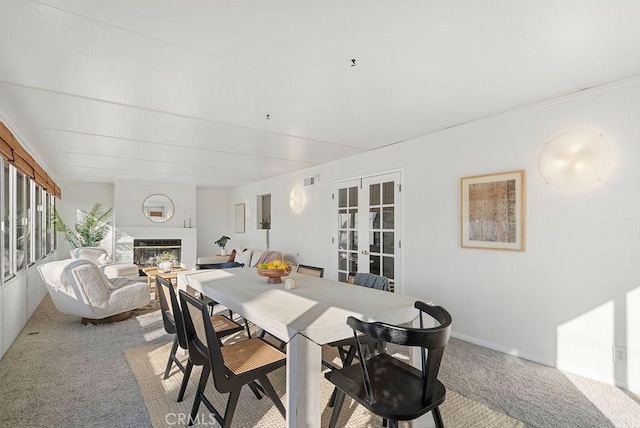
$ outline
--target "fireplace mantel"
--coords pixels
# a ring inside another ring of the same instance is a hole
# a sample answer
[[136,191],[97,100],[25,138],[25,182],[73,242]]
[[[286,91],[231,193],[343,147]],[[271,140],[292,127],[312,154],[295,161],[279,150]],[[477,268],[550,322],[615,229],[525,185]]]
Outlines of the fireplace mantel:
[[180,239],[182,248],[181,251],[181,264],[188,269],[195,269],[197,253],[197,228],[171,228],[149,227],[118,227],[116,230],[115,251],[114,251],[116,263],[133,263],[133,239]]

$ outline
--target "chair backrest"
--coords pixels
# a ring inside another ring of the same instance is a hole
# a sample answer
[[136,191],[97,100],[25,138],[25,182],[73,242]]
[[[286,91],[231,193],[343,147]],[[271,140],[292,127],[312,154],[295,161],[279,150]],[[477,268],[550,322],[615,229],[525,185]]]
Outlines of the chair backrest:
[[106,257],[108,257],[108,253],[106,249],[99,247],[78,247],[70,250],[70,255],[72,259],[81,259],[88,260],[97,265],[105,264],[100,262],[100,256],[106,261]]
[[226,269],[239,267],[243,267],[244,265],[239,263],[233,262],[225,262],[223,263],[212,263],[198,264],[196,265],[196,269],[200,270],[201,269]]
[[318,277],[323,278],[324,272],[324,268],[311,266],[307,265],[298,265],[297,272],[298,273],[315,276]]
[[356,273],[350,272],[348,278],[349,283],[369,288],[372,288],[385,291],[390,291],[390,287],[388,278],[382,276],[369,273]]
[[[375,402],[375,392],[372,388],[359,340],[358,331],[379,340],[400,345],[421,348],[423,388],[423,401],[429,401],[432,396],[445,346],[448,342],[451,328],[451,316],[442,306],[431,306],[418,300],[414,305],[420,312],[420,328],[413,328],[403,327],[377,322],[370,323],[359,320],[354,317],[349,317],[347,323],[354,331],[354,337],[356,341],[365,388],[370,402]],[[424,313],[437,320],[440,325],[432,328],[424,328]]]
[[228,392],[230,384],[226,374],[226,370],[221,350],[222,345],[215,331],[208,313],[207,304],[201,300],[190,295],[183,290],[179,290],[179,297],[181,305],[186,336],[190,358],[195,358],[194,364],[208,364],[211,369],[216,389],[220,392]]
[[182,313],[174,287],[170,280],[156,276],[156,282],[164,325],[167,333],[176,333],[179,345],[182,349],[187,349],[188,345],[185,330]]

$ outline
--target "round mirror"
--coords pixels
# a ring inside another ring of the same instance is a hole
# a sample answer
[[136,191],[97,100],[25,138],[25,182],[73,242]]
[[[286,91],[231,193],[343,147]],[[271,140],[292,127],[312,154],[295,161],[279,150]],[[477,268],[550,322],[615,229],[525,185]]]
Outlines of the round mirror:
[[143,212],[146,217],[153,222],[161,223],[170,220],[174,214],[175,208],[171,199],[165,195],[161,194],[152,194],[145,199],[143,203]]

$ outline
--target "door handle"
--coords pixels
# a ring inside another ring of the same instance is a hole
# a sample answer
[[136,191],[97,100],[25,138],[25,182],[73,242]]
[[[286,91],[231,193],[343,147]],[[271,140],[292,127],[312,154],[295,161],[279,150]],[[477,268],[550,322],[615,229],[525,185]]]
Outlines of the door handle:
[[365,250],[364,249],[361,253],[364,255],[369,255],[369,251]]

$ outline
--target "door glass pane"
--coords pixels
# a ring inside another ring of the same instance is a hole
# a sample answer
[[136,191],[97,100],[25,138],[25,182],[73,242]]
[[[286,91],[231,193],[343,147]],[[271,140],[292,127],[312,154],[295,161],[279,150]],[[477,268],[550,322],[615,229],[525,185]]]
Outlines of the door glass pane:
[[381,275],[380,266],[380,256],[376,255],[371,255],[370,257],[370,261],[369,272],[376,275]]
[[383,260],[383,276],[387,277],[389,279],[393,279],[395,278],[394,273],[394,258],[392,257],[384,257]]
[[391,182],[387,182],[383,183],[383,204],[393,204],[394,202],[394,183],[393,181]]
[[383,229],[394,229],[394,207],[386,207],[384,208],[383,209]]
[[347,270],[347,261],[348,253],[344,252],[339,252],[338,255],[338,269],[341,270]]
[[394,254],[394,232],[384,232],[383,235],[383,252],[386,254]]
[[348,271],[351,272],[357,272],[358,270],[358,254],[356,253],[350,253],[349,263],[349,267]]
[[349,231],[349,249],[354,250],[358,250],[358,232],[356,231]]
[[358,205],[358,187],[353,187],[349,188],[349,204],[347,204],[351,207],[357,207]]
[[374,184],[369,186],[370,188],[370,199],[369,204],[372,205],[380,205],[380,184]]
[[338,193],[339,195],[339,199],[338,204],[339,202],[339,208],[342,208],[347,206],[347,189],[345,188],[341,188],[343,189],[339,189]]
[[373,253],[379,253],[381,249],[380,246],[380,232],[370,232],[370,249],[369,251]]
[[347,211],[348,210],[344,209],[343,210],[339,210],[339,228],[344,229],[348,228],[348,216]]
[[338,281],[343,282],[347,282],[347,274],[343,272],[339,272],[338,277]]
[[380,229],[380,209],[378,208],[370,208],[369,219],[369,228],[372,229]]
[[350,209],[349,212],[349,228],[357,228],[358,226],[358,217],[357,212],[358,214],[358,209]]
[[347,236],[348,236],[346,231],[340,231],[338,234],[338,248],[341,249],[347,249]]

